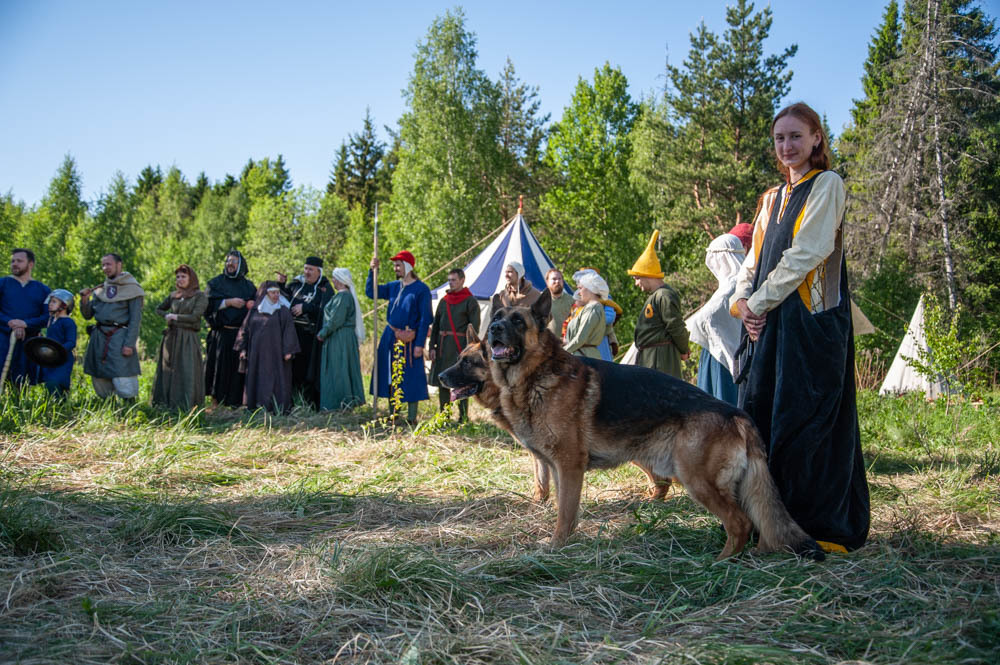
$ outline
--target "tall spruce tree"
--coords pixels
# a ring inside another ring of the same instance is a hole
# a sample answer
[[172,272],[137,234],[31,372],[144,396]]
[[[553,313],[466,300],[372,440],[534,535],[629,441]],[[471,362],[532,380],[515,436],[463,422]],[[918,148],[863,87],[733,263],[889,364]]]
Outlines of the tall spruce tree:
[[765,55],[764,48],[773,20],[770,7],[755,13],[753,3],[741,0],[726,9],[727,29],[720,38],[702,25],[690,36],[691,48],[681,67],[667,66],[669,85],[661,102],[653,104],[636,129],[634,168],[636,184],[649,196],[656,224],[668,234],[699,229],[713,237],[753,214],[757,197],[777,180],[770,137],[770,124],[781,99],[788,94],[792,74],[787,64],[798,48],[793,44],[777,54]]
[[17,235],[17,244],[32,250],[36,256],[34,277],[50,285],[73,284],[76,276],[73,263],[65,250],[71,230],[86,218],[88,206],[82,199],[82,182],[73,156],[66,155],[38,208],[24,217],[22,225]]

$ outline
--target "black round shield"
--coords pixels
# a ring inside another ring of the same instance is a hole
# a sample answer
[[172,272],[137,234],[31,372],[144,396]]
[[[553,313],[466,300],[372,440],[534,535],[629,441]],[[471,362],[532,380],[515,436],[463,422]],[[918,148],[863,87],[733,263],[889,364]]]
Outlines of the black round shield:
[[35,337],[25,342],[24,347],[25,352],[29,359],[38,365],[43,367],[50,368],[59,366],[66,362],[69,356],[68,351],[60,343],[45,337]]

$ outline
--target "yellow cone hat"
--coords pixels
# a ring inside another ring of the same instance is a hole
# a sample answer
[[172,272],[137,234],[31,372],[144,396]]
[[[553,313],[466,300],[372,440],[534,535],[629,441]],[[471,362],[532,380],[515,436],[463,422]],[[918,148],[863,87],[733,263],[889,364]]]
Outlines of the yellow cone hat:
[[655,229],[645,250],[628,272],[628,275],[635,277],[640,277],[663,278],[665,275],[662,270],[656,252],[656,246],[659,236],[659,231]]

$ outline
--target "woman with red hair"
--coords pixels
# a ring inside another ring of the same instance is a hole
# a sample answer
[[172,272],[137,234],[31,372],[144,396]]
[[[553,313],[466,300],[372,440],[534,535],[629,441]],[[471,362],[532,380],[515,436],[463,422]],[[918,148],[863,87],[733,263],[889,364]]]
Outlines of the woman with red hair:
[[830,170],[831,158],[828,141],[817,113],[804,103],[797,103],[780,110],[771,126],[778,167],[786,183],[767,195],[757,217],[750,251],[738,274],[735,294],[730,298],[731,313],[744,321],[744,352],[737,361],[741,405],[756,422],[767,448],[769,467],[788,510],[796,521],[828,551],[848,551],[862,546],[867,538],[870,519],[869,495],[859,435],[854,378],[854,342],[842,232],[846,194],[841,176]]
[[153,404],[185,410],[204,405],[205,398],[204,366],[199,335],[202,317],[208,305],[207,296],[199,288],[198,277],[189,266],[182,264],[175,271],[176,289],[156,308],[156,312],[167,320],[167,327],[164,331],[157,357],[157,364],[152,396]]

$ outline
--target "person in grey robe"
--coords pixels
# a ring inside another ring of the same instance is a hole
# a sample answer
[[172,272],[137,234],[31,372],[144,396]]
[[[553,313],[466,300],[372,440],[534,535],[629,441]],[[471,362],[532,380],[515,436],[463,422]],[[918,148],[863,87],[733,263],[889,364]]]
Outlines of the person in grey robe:
[[246,362],[245,405],[250,411],[262,407],[276,413],[286,413],[292,409],[292,359],[300,349],[288,300],[281,294],[279,284],[274,281],[265,281],[260,287],[255,300],[257,304],[243,322],[234,347],[240,354],[241,365]]
[[93,386],[98,396],[103,398],[115,395],[124,399],[132,400],[137,397],[139,388],[138,376],[141,372],[136,345],[139,334],[145,292],[132,275],[122,269],[122,258],[116,254],[110,253],[101,258],[101,267],[106,277],[103,284],[94,288],[86,288],[81,291],[80,312],[86,320],[94,319],[96,324],[88,325],[89,341],[84,361],[84,372],[91,377]]

